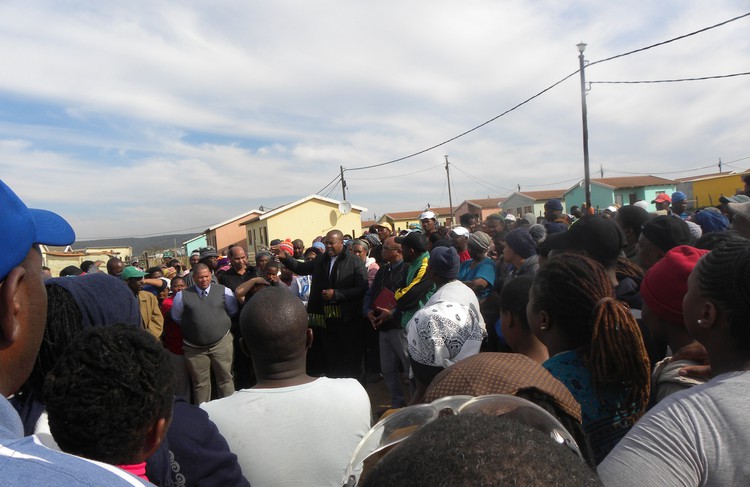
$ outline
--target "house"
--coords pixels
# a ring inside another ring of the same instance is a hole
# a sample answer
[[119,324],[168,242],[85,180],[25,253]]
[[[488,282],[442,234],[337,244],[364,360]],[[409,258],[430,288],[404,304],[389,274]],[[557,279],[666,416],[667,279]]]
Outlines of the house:
[[[522,192],[514,192],[501,203],[501,208],[507,213],[520,217],[527,213],[532,213],[537,216],[544,216],[544,205],[551,199],[559,199],[562,203],[563,196],[566,192],[566,189],[554,189],[552,190],[526,191]],[[563,201],[563,211],[566,211],[566,207]]]
[[214,247],[220,255],[227,255],[229,245],[239,245],[244,248],[246,245],[246,235],[244,227],[240,226],[241,222],[259,215],[263,213],[260,209],[253,209],[212,226],[203,232],[206,238],[206,245]]
[[193,251],[198,250],[203,247],[207,247],[207,240],[205,234],[201,234],[189,240],[182,243],[184,251],[184,255],[189,257]]
[[379,223],[377,220],[362,220],[361,225],[362,226],[361,230],[361,234],[367,233],[372,225]]
[[310,246],[315,238],[324,235],[331,230],[336,229],[353,236],[358,235],[362,230],[361,214],[368,209],[351,204],[348,212],[341,201],[313,194],[248,219],[239,223],[245,230],[247,248],[249,258],[253,258],[256,252],[269,247],[270,241],[277,238],[282,239],[302,239],[306,246]]
[[380,222],[390,222],[396,232],[409,229],[409,225],[414,224],[420,224],[419,216],[426,211],[431,211],[435,213],[438,226],[452,226],[452,220],[449,207],[428,207],[427,209],[421,210],[398,212],[391,212],[383,214],[378,220]]
[[507,199],[503,197],[493,198],[489,198],[484,198],[468,200],[463,201],[455,210],[454,212],[457,224],[460,220],[460,217],[464,214],[469,213],[477,215],[483,222],[491,213],[496,213],[500,211],[500,205]]
[[684,192],[687,196],[688,208],[699,208],[718,205],[720,196],[732,196],[744,190],[744,184],[742,180],[742,176],[748,174],[750,170],[742,173],[730,172],[707,174],[682,178],[678,179],[677,190]]
[[[94,261],[100,260],[106,263],[110,258],[117,257],[129,264],[133,256],[133,248],[129,246],[111,247],[91,247],[80,250],[74,250],[70,246],[64,247],[59,247],[40,245],[42,257],[42,265],[49,267],[53,277],[57,277],[62,269],[71,265],[79,267],[81,263],[87,260]],[[100,270],[107,272],[103,265]]]
[[[648,211],[656,211],[655,206],[651,203],[659,193],[666,193],[670,194],[675,191],[678,182],[646,174],[645,176],[631,176],[591,179],[591,201],[593,209],[600,211],[611,205],[629,205],[644,199],[650,206]],[[565,207],[581,206],[585,201],[584,181],[582,180],[564,193]]]

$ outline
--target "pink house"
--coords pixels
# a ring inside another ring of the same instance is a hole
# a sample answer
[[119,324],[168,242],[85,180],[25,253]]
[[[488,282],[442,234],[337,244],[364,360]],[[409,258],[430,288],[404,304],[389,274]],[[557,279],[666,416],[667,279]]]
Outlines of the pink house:
[[227,255],[228,247],[233,244],[238,245],[247,251],[247,247],[245,227],[238,225],[243,221],[263,214],[262,210],[254,209],[208,228],[205,232],[207,245],[214,247],[220,255]]

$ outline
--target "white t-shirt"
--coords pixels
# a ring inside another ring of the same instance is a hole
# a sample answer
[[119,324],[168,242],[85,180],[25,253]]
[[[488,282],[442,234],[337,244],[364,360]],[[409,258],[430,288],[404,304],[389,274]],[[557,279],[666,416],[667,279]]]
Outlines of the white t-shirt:
[[235,392],[232,396],[201,404],[227,441],[231,451],[237,455],[244,475],[253,487],[282,486],[340,486],[354,450],[371,426],[371,407],[368,395],[360,383],[353,379],[331,379],[323,377],[303,385],[273,389],[246,389]]
[[707,383],[671,395],[658,404],[639,421],[634,426],[598,467],[600,478],[607,486],[729,486],[750,485],[750,462],[746,459],[750,447],[750,408],[747,403],[750,396],[750,371],[721,374]]

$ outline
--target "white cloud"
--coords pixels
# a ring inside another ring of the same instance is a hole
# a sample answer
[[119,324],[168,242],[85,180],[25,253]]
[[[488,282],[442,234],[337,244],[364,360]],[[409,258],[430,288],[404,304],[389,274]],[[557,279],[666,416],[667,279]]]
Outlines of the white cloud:
[[[576,42],[587,41],[586,59],[593,61],[658,42],[743,13],[747,4],[739,1],[596,2],[592,1],[493,2],[488,0],[356,3],[331,0],[319,2],[130,2],[122,4],[79,2],[5,2],[0,7],[0,62],[5,68],[0,83],[0,164],[3,179],[33,204],[48,203],[75,222],[80,235],[95,236],[154,233],[214,223],[261,204],[273,207],[320,189],[338,173],[340,164],[349,168],[380,163],[427,148],[482,123],[577,69]],[[503,194],[504,188],[531,187],[571,179],[582,172],[581,125],[577,75],[541,97],[475,132],[428,153],[376,170],[348,172],[351,200],[378,213],[447,203],[444,170],[438,168],[403,178],[375,179],[418,171],[441,164],[446,153],[454,164],[454,204],[465,198]],[[750,101],[745,78],[666,85],[595,85],[588,98],[592,168],[643,172],[674,171],[750,156],[746,141]],[[749,70],[750,46],[745,19],[699,35],[586,69],[588,80],[635,80],[702,76]]]

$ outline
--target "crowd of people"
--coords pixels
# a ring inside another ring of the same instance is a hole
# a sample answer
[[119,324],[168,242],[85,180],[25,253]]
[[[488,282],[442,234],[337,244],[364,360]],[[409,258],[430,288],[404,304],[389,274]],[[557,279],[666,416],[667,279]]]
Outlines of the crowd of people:
[[[332,229],[309,244],[283,235],[255,253],[252,264],[243,246],[231,246],[224,258],[211,246],[192,253],[187,270],[176,258],[147,269],[115,258],[68,267],[55,278],[42,265],[39,245],[70,245],[76,236],[66,220],[50,211],[30,209],[0,181],[0,218],[7,228],[0,240],[0,387],[0,482],[4,485],[306,485],[497,485],[741,485],[750,480],[750,469],[741,458],[750,441],[746,408],[750,359],[750,198],[745,193],[721,198],[721,206],[689,210],[684,193],[658,194],[650,214],[642,202],[595,213],[548,200],[543,217],[497,212],[485,218],[464,213],[456,226],[440,225],[431,210],[422,213],[418,227],[397,232],[389,222],[378,223],[357,237]],[[445,415],[410,430],[373,468],[346,479],[354,453],[378,418],[456,397],[514,395],[548,415],[575,443],[573,449],[539,431],[539,424],[506,413]],[[391,407],[374,411],[365,386],[383,380]]]

